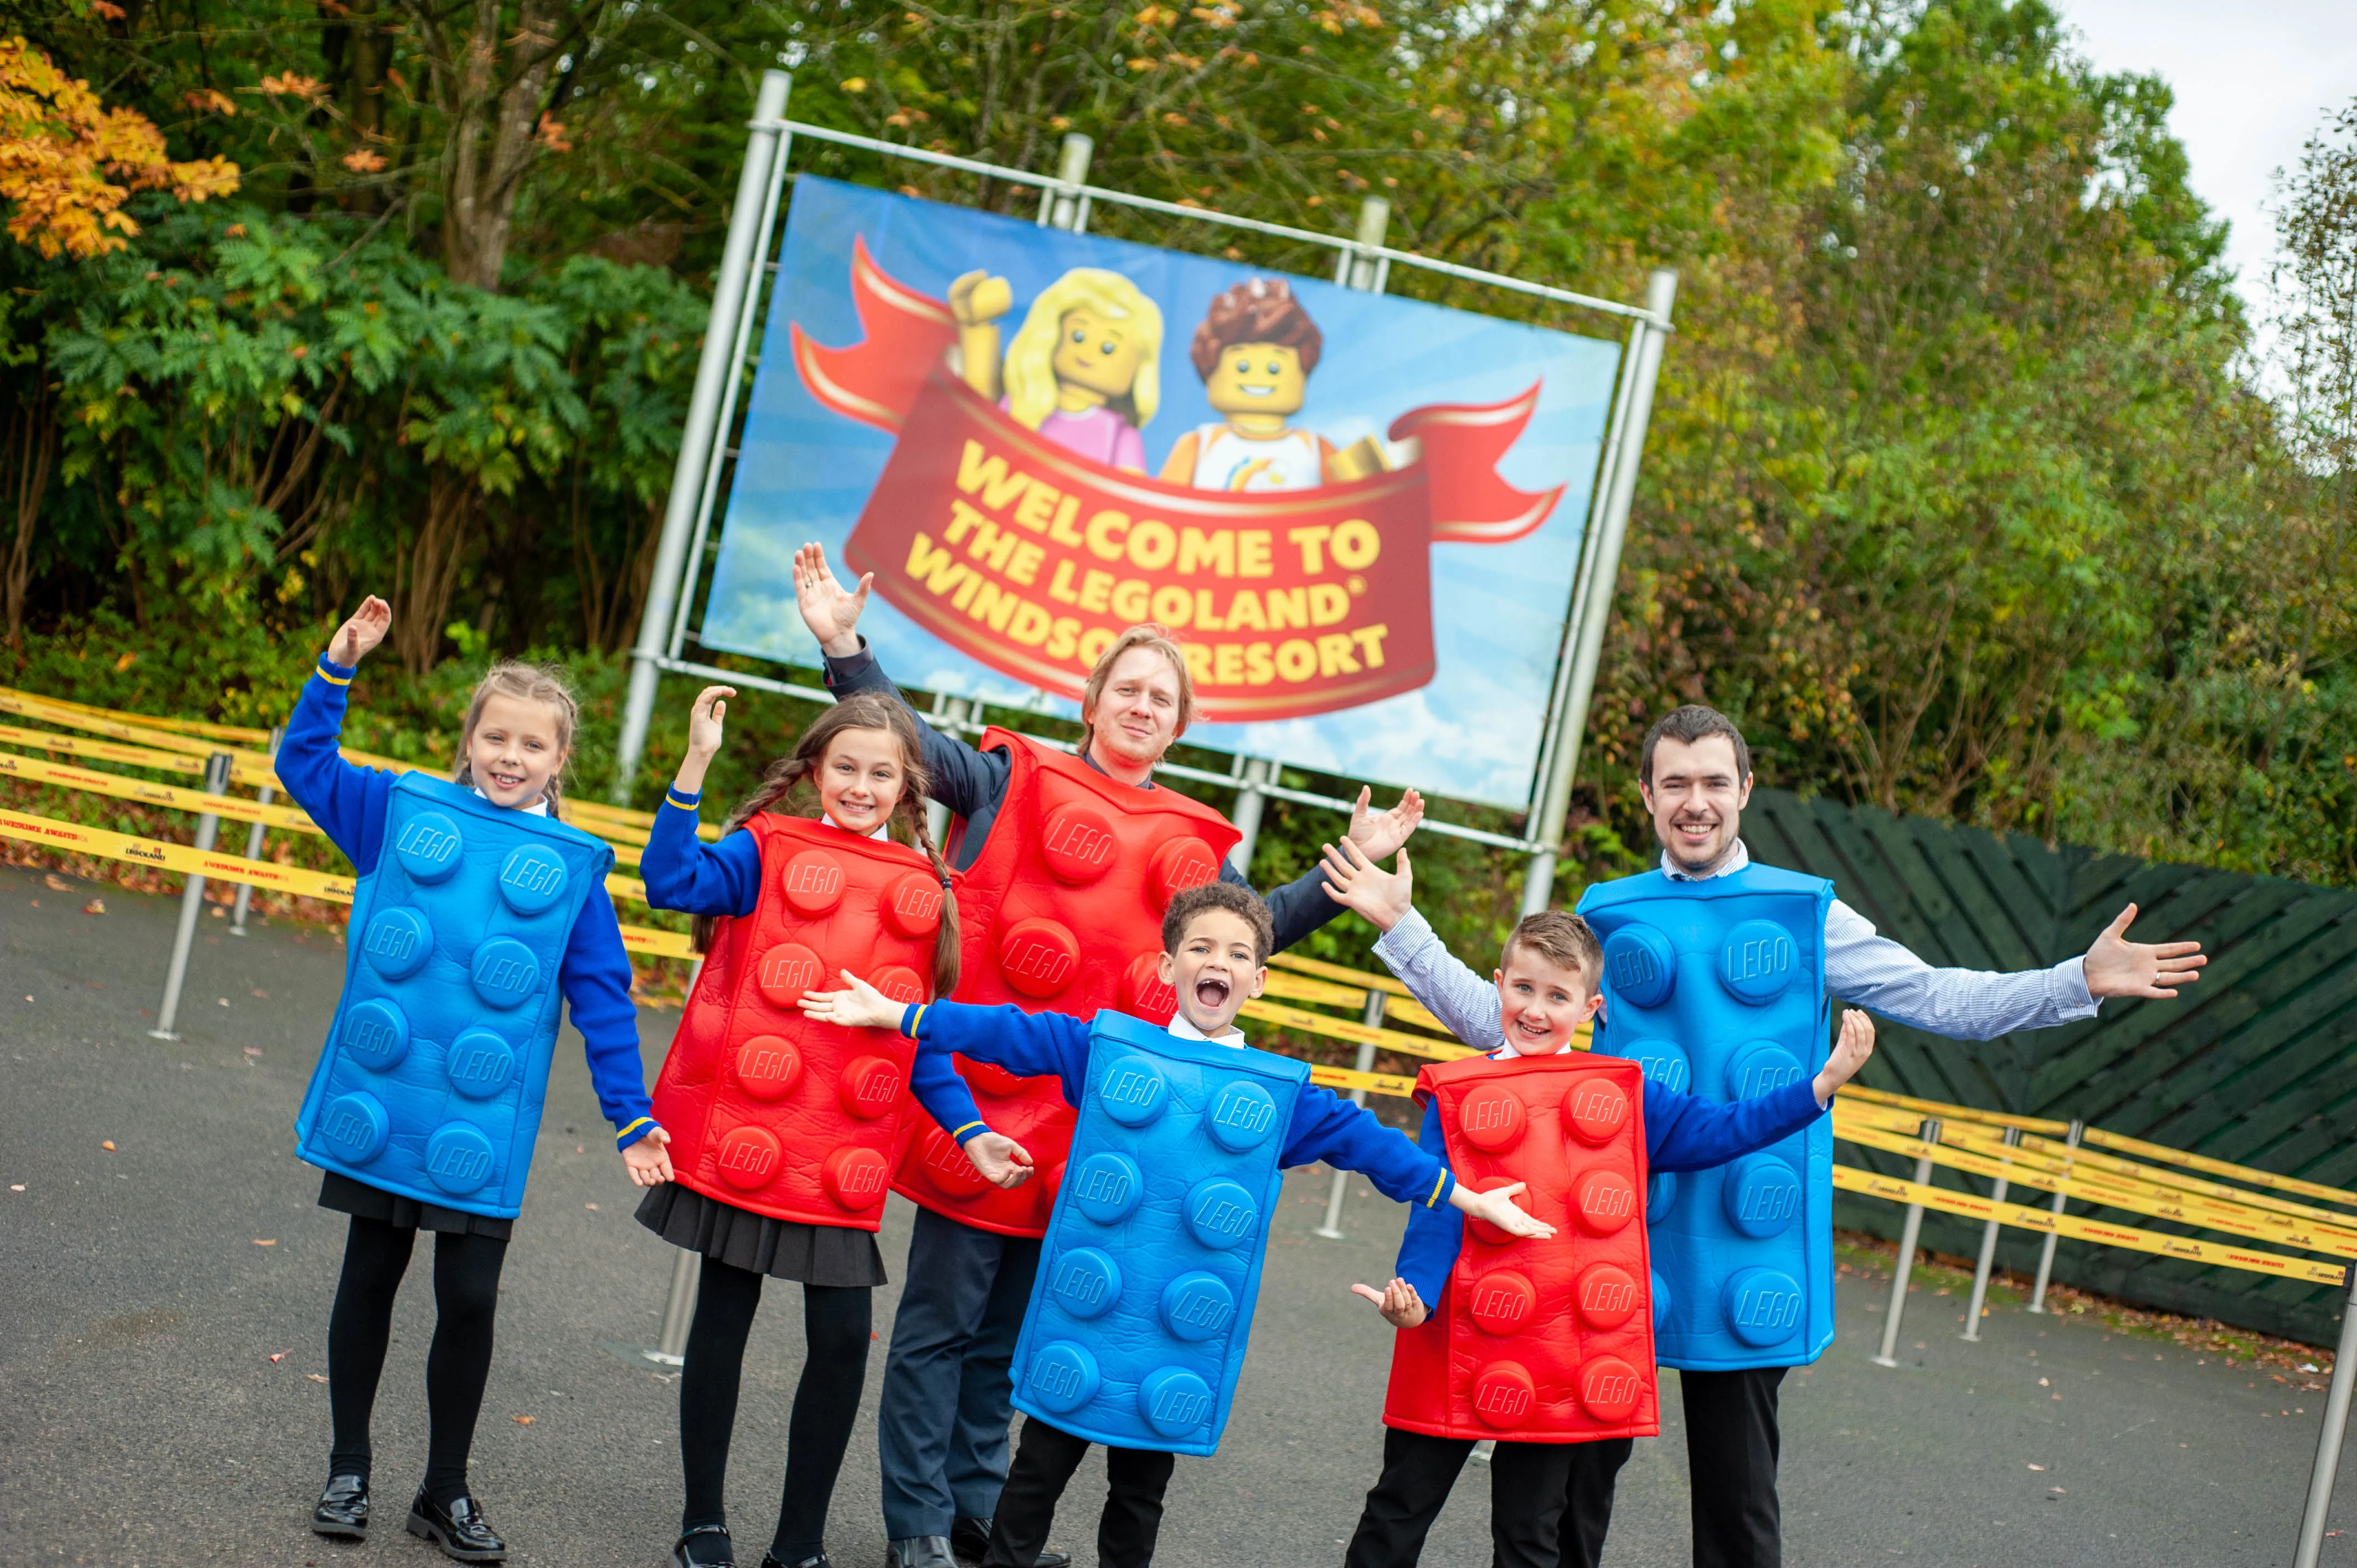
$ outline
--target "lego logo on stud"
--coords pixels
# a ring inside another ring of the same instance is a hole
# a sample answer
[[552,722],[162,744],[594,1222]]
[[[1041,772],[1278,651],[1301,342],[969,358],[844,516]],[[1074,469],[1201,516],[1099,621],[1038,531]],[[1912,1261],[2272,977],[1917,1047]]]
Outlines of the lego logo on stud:
[[1184,1207],[1189,1230],[1200,1244],[1217,1250],[1230,1250],[1244,1243],[1256,1232],[1259,1218],[1256,1201],[1242,1185],[1228,1178],[1213,1178],[1198,1183],[1189,1194]]
[[1191,1272],[1174,1278],[1164,1287],[1157,1308],[1164,1326],[1175,1338],[1198,1343],[1222,1333],[1235,1316],[1234,1295],[1223,1281],[1208,1273]]
[[1798,951],[1791,934],[1781,925],[1762,918],[1742,921],[1727,933],[1720,950],[1718,972],[1723,987],[1740,1001],[1756,1005],[1767,1003],[1781,993],[1792,982],[1798,969]]
[[381,1154],[389,1137],[390,1119],[382,1103],[366,1092],[350,1092],[338,1097],[325,1106],[316,1128],[316,1135],[328,1153],[350,1164],[365,1164]]
[[1117,1302],[1122,1289],[1122,1273],[1113,1257],[1099,1249],[1083,1247],[1070,1251],[1056,1260],[1051,1274],[1049,1294],[1069,1315],[1084,1320],[1096,1318]]
[[1566,1127],[1580,1144],[1597,1147],[1609,1141],[1627,1122],[1631,1108],[1627,1094],[1609,1078],[1597,1076],[1577,1079],[1566,1092],[1562,1105]]
[[926,987],[914,971],[904,966],[892,965],[877,969],[865,977],[873,987],[890,1000],[911,1005],[923,1002],[927,996]]
[[1215,1405],[1211,1389],[1200,1376],[1183,1368],[1165,1367],[1147,1374],[1138,1387],[1139,1412],[1153,1429],[1166,1438],[1181,1439],[1196,1434],[1209,1420]]
[[1040,835],[1042,852],[1050,874],[1065,885],[1082,885],[1099,879],[1113,864],[1116,846],[1114,834],[1105,817],[1090,807],[1073,804],[1058,808],[1049,815]]
[[1687,1091],[1692,1077],[1690,1063],[1684,1050],[1674,1041],[1654,1037],[1633,1040],[1624,1048],[1613,1047],[1614,1052],[1638,1063],[1643,1077],[1663,1088],[1683,1093]]
[[425,918],[416,909],[402,907],[382,910],[371,919],[363,937],[362,950],[371,969],[387,980],[405,979],[425,965],[432,949],[431,932]]
[[1804,1296],[1792,1275],[1773,1269],[1757,1267],[1744,1270],[1727,1281],[1721,1293],[1721,1308],[1728,1326],[1738,1338],[1754,1348],[1764,1348],[1784,1343],[1799,1330]]
[[1607,937],[1603,945],[1604,978],[1613,998],[1637,1007],[1652,1009],[1669,1001],[1676,982],[1675,952],[1667,936],[1651,926],[1638,923],[1622,927]]
[[809,992],[822,987],[824,965],[817,953],[801,943],[784,942],[768,948],[759,956],[755,964],[755,983],[765,1000],[777,1008],[791,1009]]
[[766,1185],[779,1169],[783,1151],[778,1138],[765,1128],[745,1124],[729,1131],[719,1139],[715,1150],[715,1164],[721,1179],[738,1190],[750,1191]]
[[876,1056],[866,1056],[856,1059],[842,1070],[838,1090],[840,1103],[845,1111],[859,1120],[874,1120],[888,1114],[896,1108],[903,1083],[900,1069],[890,1060]]
[[1517,1362],[1492,1362],[1474,1377],[1471,1402],[1476,1413],[1489,1425],[1499,1430],[1512,1430],[1527,1421],[1536,1404],[1536,1388],[1529,1372]]
[[841,1147],[833,1152],[822,1165],[822,1186],[828,1197],[840,1208],[852,1212],[866,1210],[881,1202],[889,1178],[889,1166],[882,1155],[872,1149],[858,1147]]
[[971,1197],[985,1191],[991,1186],[974,1166],[957,1142],[945,1131],[934,1126],[926,1136],[920,1159],[937,1187],[952,1198]]
[[1511,1270],[1497,1270],[1478,1278],[1470,1287],[1469,1312],[1477,1326],[1491,1333],[1503,1336],[1517,1332],[1526,1324],[1537,1306],[1536,1290],[1527,1276]]
[[1602,1422],[1615,1423],[1627,1420],[1637,1407],[1643,1387],[1640,1373],[1625,1362],[1609,1356],[1595,1358],[1581,1367],[1578,1379],[1579,1401],[1591,1417]]
[[1164,1025],[1177,1013],[1178,1004],[1175,989],[1159,976],[1159,951],[1147,951],[1133,959],[1124,972],[1122,1010],[1148,1022]]
[[427,1141],[424,1164],[425,1172],[438,1187],[454,1196],[464,1196],[478,1190],[490,1178],[494,1163],[494,1151],[488,1135],[469,1122],[456,1121],[443,1124]]
[[1636,1283],[1628,1273],[1616,1265],[1601,1263],[1590,1266],[1578,1276],[1575,1295],[1580,1319],[1593,1329],[1607,1330],[1619,1327],[1633,1316],[1640,1298]]
[[1800,1217],[1803,1206],[1802,1180],[1790,1164],[1771,1155],[1755,1155],[1734,1165],[1724,1176],[1722,1190],[1727,1220],[1744,1235],[1756,1239],[1766,1239],[1784,1232]]
[[1244,1153],[1261,1144],[1275,1128],[1278,1112],[1273,1095],[1257,1084],[1239,1081],[1227,1084],[1215,1098],[1204,1121],[1214,1141],[1231,1153]]
[[1628,1179],[1614,1171],[1593,1170],[1581,1176],[1575,1186],[1575,1205],[1581,1228],[1592,1234],[1601,1236],[1618,1232],[1635,1216],[1638,1208],[1636,1192]]
[[500,1009],[513,1009],[533,997],[539,991],[540,972],[537,961],[528,947],[511,938],[493,938],[476,950],[471,971],[472,986],[478,997],[490,1006]]
[[945,892],[935,875],[912,871],[893,882],[881,903],[885,924],[899,937],[914,940],[931,936],[938,928]]
[[1466,1095],[1458,1109],[1459,1132],[1477,1148],[1494,1154],[1512,1148],[1521,1141],[1528,1127],[1522,1099],[1502,1085],[1480,1085]]
[[552,850],[542,844],[526,844],[511,850],[503,862],[497,879],[501,898],[515,914],[531,917],[546,911],[563,897],[568,877],[563,860]]
[[1121,1223],[1135,1208],[1143,1193],[1142,1176],[1136,1164],[1126,1155],[1102,1151],[1088,1156],[1069,1173],[1066,1190],[1082,1216],[1104,1226]]
[[777,1035],[760,1035],[748,1039],[738,1048],[735,1060],[736,1076],[739,1086],[754,1100],[770,1103],[784,1098],[795,1089],[803,1069],[802,1058],[793,1043]]
[[841,898],[846,884],[845,868],[832,854],[823,850],[807,850],[789,860],[781,871],[781,888],[791,908],[806,918],[820,916],[834,908]]
[[401,824],[393,844],[395,857],[405,874],[418,883],[431,885],[446,879],[459,867],[463,839],[456,823],[444,813],[428,811],[409,817]]
[[1755,1041],[1741,1047],[1728,1062],[1725,1077],[1725,1092],[1729,1101],[1756,1099],[1801,1081],[1805,1072],[1800,1061],[1781,1045],[1770,1041]]
[[1646,1218],[1649,1224],[1657,1222],[1670,1212],[1676,1203],[1679,1189],[1676,1174],[1669,1172],[1657,1172],[1649,1176],[1646,1199]]
[[1161,1115],[1168,1102],[1167,1080],[1159,1066],[1145,1056],[1128,1054],[1113,1060],[1103,1070],[1095,1094],[1107,1115],[1125,1127],[1137,1128],[1150,1123]]
[[1102,1380],[1095,1358],[1084,1348],[1069,1341],[1054,1341],[1036,1351],[1026,1371],[1026,1386],[1036,1402],[1053,1412],[1065,1413],[1079,1409],[1095,1397]]
[[1167,841],[1156,851],[1149,864],[1150,886],[1158,896],[1157,908],[1166,905],[1176,894],[1189,887],[1204,885],[1219,879],[1219,860],[1206,843],[1190,835]]
[[446,1072],[455,1089],[468,1099],[489,1099],[507,1089],[514,1072],[515,1060],[512,1049],[502,1036],[490,1029],[479,1027],[463,1031],[452,1044],[446,1059]]
[[1013,923],[1002,936],[999,947],[999,967],[1009,986],[1023,994],[1039,999],[1054,995],[1071,983],[1079,966],[1079,946],[1071,932],[1058,921],[1032,917]]
[[404,1059],[410,1047],[410,1028],[404,1014],[390,1000],[376,998],[357,1003],[346,1010],[339,1039],[345,1057],[361,1067],[379,1072],[388,1072]]

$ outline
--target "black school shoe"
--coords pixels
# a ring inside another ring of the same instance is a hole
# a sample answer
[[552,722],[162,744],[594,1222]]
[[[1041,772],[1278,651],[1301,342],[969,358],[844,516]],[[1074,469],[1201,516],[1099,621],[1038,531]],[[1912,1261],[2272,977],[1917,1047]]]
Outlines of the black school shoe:
[[[953,1523],[951,1541],[952,1553],[962,1564],[978,1564],[986,1555],[994,1520],[989,1518],[956,1520]],[[1071,1560],[1067,1554],[1043,1550],[1037,1560],[1037,1568],[1068,1568]]]
[[[730,1531],[723,1524],[706,1524],[683,1531],[673,1549],[672,1561],[674,1568],[737,1568]],[[692,1548],[691,1541],[698,1543]]]
[[447,1508],[436,1504],[422,1487],[414,1498],[405,1527],[410,1534],[435,1541],[447,1557],[470,1563],[505,1562],[508,1553],[504,1541],[491,1530],[472,1497],[462,1495]]
[[347,1474],[332,1476],[323,1490],[310,1524],[315,1532],[322,1536],[358,1541],[366,1539],[371,1509],[367,1478],[357,1475]]
[[823,1551],[817,1554],[799,1560],[791,1565],[781,1563],[772,1555],[765,1552],[761,1568],[833,1568],[831,1558]]

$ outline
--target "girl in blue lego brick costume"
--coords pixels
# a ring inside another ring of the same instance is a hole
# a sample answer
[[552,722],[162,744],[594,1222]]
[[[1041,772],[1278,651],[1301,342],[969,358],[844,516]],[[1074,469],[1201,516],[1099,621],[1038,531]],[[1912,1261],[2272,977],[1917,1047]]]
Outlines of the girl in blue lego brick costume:
[[559,781],[576,730],[576,703],[558,679],[527,664],[500,664],[478,686],[468,707],[452,780],[354,767],[338,754],[347,693],[360,661],[391,629],[390,607],[370,596],[339,631],[299,697],[275,763],[285,789],[352,863],[357,875],[345,991],[297,1122],[299,1155],[326,1170],[318,1203],[350,1215],[345,1258],[328,1326],[331,1473],[312,1520],[320,1535],[361,1540],[371,1525],[371,1413],[390,1337],[392,1309],[420,1230],[434,1231],[436,1326],[427,1360],[429,1456],[406,1526],[461,1562],[503,1562],[506,1548],[468,1491],[467,1459],[488,1376],[500,1276],[537,1130],[563,997],[582,1036],[594,1085],[633,1182],[650,1187],[671,1178],[667,1134],[653,1122],[642,1078],[629,962],[604,883],[611,851],[558,820]]

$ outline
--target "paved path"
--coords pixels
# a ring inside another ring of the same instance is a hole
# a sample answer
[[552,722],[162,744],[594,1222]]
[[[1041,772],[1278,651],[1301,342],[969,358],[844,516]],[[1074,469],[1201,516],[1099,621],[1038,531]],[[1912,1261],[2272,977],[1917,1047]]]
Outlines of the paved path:
[[[403,1296],[378,1415],[378,1476],[394,1525],[364,1548],[339,1548],[305,1531],[328,1437],[322,1343],[344,1227],[313,1204],[317,1179],[292,1158],[292,1121],[340,980],[342,946],[333,934],[268,928],[239,940],[208,917],[192,968],[180,1044],[148,1039],[176,903],[0,867],[0,1563],[427,1565],[441,1559],[398,1531],[400,1505],[424,1458],[422,1365],[432,1310],[421,1267]],[[1888,1283],[1846,1278],[1835,1350],[1784,1387],[1787,1561],[1797,1568],[1871,1563],[2151,1565],[2287,1563],[2315,1441],[2319,1402],[2255,1371],[2079,1322],[1999,1312],[1977,1347],[1958,1342],[1962,1305],[1924,1292],[1912,1295],[1902,1370],[1868,1366]],[[530,1196],[506,1273],[500,1345],[475,1457],[477,1488],[522,1564],[654,1566],[667,1551],[678,1503],[673,1384],[600,1348],[654,1337],[673,1254],[630,1219],[633,1201],[570,1036],[561,1045]],[[1312,1238],[1327,1177],[1297,1172],[1276,1230],[1247,1369],[1222,1454],[1179,1466],[1159,1560],[1170,1568],[1335,1564],[1377,1464],[1389,1331],[1344,1288],[1387,1271],[1402,1212],[1358,1187],[1340,1244]],[[799,1300],[775,1287],[749,1353],[732,1491],[743,1540],[758,1544],[773,1520],[787,1408],[800,1359]],[[1616,1568],[1668,1568],[1685,1560],[1684,1456],[1675,1395],[1665,1386],[1669,1428],[1630,1464],[1608,1561]],[[831,1545],[840,1568],[873,1568],[883,1557],[872,1419],[861,1424],[834,1505]],[[1427,1551],[1432,1563],[1486,1564],[1486,1475],[1474,1466]],[[1057,1542],[1089,1563],[1095,1464],[1079,1479]],[[899,1273],[909,1210],[894,1199],[883,1249]],[[676,1014],[643,1015],[651,1073]],[[2327,1544],[2326,1562],[2357,1565],[2355,1530]],[[2357,1474],[2343,1474],[2343,1517],[2357,1521]],[[877,1316],[887,1336],[895,1292],[885,1290]],[[80,912],[98,891],[109,913]]]

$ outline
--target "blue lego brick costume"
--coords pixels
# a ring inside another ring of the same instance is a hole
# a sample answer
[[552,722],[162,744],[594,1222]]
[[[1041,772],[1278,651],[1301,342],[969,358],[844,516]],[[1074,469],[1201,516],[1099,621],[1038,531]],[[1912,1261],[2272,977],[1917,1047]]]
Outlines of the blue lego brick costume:
[[[1833,886],[1824,880],[1755,865],[1705,881],[1674,879],[1658,871],[1588,887],[1577,908],[1603,940],[1605,1007],[1594,1048],[1640,1061],[1648,1079],[1718,1103],[1750,1100],[1811,1079],[1829,1055],[1829,1004],[1824,976],[1824,932]],[[1723,1370],[1801,1365],[1814,1359],[1832,1341],[1831,1121],[1822,1118],[1783,1141],[1717,1168],[1654,1176],[1647,1192],[1659,1364],[1684,1369]]]
[[498,808],[466,788],[412,772],[390,783],[380,855],[358,883],[350,929],[347,983],[297,1122],[298,1153],[307,1162],[420,1201],[502,1219],[518,1215],[544,1098],[562,1001],[558,980],[576,918],[591,897],[600,897],[613,854],[598,840],[548,817]]

